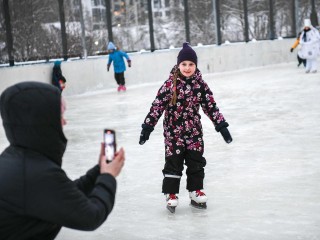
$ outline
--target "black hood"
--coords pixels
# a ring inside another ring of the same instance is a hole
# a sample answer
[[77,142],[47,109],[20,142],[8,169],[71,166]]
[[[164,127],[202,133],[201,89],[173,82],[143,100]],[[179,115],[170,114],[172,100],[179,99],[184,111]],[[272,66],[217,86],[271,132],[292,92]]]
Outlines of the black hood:
[[67,142],[62,130],[61,121],[61,92],[55,87],[46,83],[32,82],[23,82],[14,85],[8,88],[1,94],[0,103],[0,110],[4,128],[7,138],[11,145],[29,149],[40,153],[46,156],[60,166],[62,162],[62,157],[65,151]]

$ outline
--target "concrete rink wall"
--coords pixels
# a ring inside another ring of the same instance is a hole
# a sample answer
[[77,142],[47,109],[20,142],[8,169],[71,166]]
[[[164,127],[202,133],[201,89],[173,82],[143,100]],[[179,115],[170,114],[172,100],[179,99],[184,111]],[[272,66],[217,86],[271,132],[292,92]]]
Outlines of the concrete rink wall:
[[[264,66],[272,64],[290,62],[296,60],[296,53],[290,53],[289,50],[295,39],[283,39],[285,40],[262,41],[243,43],[239,43],[225,44],[220,46],[212,45],[194,47],[198,57],[198,68],[204,73],[211,73],[242,69],[246,68]],[[83,60],[70,60],[63,62],[61,66],[63,74],[67,80],[67,86],[63,95],[70,95],[79,94],[95,90],[115,89],[117,85],[114,79],[113,65],[108,73],[106,68],[108,56],[100,56],[102,57],[90,58]],[[131,53],[129,55],[132,60],[132,67],[127,69],[125,73],[127,87],[142,83],[148,83],[165,80],[169,72],[175,63],[180,48],[174,48],[176,49],[160,50],[153,52]],[[7,87],[18,82],[30,80],[50,83],[53,63],[45,63],[25,65],[17,65],[13,67],[6,67],[0,68],[0,93]]]

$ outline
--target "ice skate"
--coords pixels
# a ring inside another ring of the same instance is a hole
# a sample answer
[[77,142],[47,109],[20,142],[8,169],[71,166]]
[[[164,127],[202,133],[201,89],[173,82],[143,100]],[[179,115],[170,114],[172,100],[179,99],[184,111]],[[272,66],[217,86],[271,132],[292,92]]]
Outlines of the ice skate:
[[178,198],[176,194],[166,194],[166,200],[167,206],[166,206],[168,210],[172,213],[175,213],[175,209],[178,204]]
[[126,89],[125,85],[122,85],[122,91],[126,91]]
[[117,90],[119,93],[122,89],[122,85],[119,85],[117,89]]
[[201,191],[201,190],[197,190],[195,191],[189,192],[189,196],[191,200],[191,206],[192,206],[196,208],[202,209],[206,209],[207,207],[206,203],[207,201],[207,197],[204,192]]

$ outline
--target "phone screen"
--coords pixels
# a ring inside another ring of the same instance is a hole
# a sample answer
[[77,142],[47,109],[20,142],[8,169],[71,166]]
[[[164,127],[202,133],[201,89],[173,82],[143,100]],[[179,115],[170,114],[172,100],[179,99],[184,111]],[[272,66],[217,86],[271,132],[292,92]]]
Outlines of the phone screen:
[[104,130],[104,134],[105,152],[107,162],[109,162],[113,160],[116,150],[116,145],[115,132],[114,130],[106,129]]

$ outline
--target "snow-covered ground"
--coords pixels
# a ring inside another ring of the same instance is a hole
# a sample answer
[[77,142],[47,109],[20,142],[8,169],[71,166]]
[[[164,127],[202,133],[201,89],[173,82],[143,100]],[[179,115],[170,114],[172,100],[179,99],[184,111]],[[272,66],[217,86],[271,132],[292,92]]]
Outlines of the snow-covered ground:
[[[98,161],[99,144],[102,140],[103,128],[114,128],[117,132],[118,146],[123,146],[126,152],[126,164],[118,179],[118,187],[115,207],[106,222],[95,232],[84,232],[62,228],[57,240],[74,239],[99,240],[106,239],[132,240],[167,239],[185,240],[190,239],[245,240],[251,239],[268,240],[320,240],[320,124],[320,74],[307,74],[294,63],[284,64],[226,73],[203,75],[211,88],[220,109],[231,126],[229,128],[234,140],[230,145],[226,144],[220,134],[215,131],[213,125],[204,114],[202,120],[204,131],[206,165],[205,191],[209,199],[207,210],[198,210],[190,207],[188,196],[185,186],[185,174],[182,178],[180,192],[180,204],[173,215],[165,209],[165,200],[161,190],[163,176],[161,171],[164,164],[164,149],[161,119],[147,143],[141,147],[138,143],[141,125],[162,82],[128,88],[126,93],[118,93],[113,89],[66,97],[67,105],[65,133],[69,141],[63,164],[64,168],[72,180],[81,175]],[[1,128],[0,133],[0,151],[4,149],[7,143]]]

